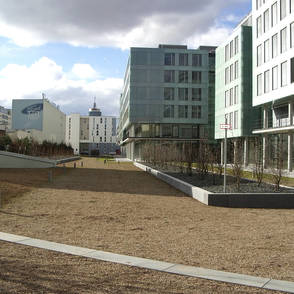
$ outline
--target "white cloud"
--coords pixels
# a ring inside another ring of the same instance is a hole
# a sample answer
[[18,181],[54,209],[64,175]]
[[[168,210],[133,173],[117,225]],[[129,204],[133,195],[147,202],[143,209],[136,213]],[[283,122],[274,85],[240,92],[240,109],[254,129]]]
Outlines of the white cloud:
[[[97,104],[105,114],[114,115],[118,115],[119,103],[119,97],[121,89],[123,85],[123,80],[111,78],[107,79],[101,79],[97,78],[91,81],[85,80],[85,76],[93,78],[95,71],[91,66],[84,66],[80,67],[85,70],[81,75],[83,79],[73,79],[69,78],[70,74],[63,71],[63,68],[47,57],[43,57],[30,66],[23,66],[15,64],[10,64],[0,70],[0,101],[2,106],[11,107],[11,99],[30,98],[41,98],[41,93],[46,93],[47,97],[57,104],[61,105],[61,109],[68,113],[71,112],[86,113],[88,108],[92,105],[94,95],[97,99]],[[79,64],[73,67],[79,70]]]
[[92,66],[88,64],[74,64],[73,69],[72,67],[72,72],[77,78],[82,79],[94,79],[98,77],[98,73],[94,70]]

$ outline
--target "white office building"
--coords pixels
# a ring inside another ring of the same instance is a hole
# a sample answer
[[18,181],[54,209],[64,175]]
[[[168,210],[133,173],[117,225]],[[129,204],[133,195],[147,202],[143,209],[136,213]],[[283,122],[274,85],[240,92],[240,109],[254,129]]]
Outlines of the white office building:
[[119,146],[116,143],[116,136],[117,122],[118,118],[113,116],[102,116],[101,111],[96,107],[96,103],[94,103],[94,107],[89,109],[89,115],[71,114],[67,116],[66,121],[66,143],[71,145],[74,150],[74,154],[97,155],[104,155],[115,154],[119,150]]
[[3,108],[5,107],[0,106],[0,134],[3,133],[4,133],[8,130],[11,129],[11,110],[9,109]]
[[292,153],[293,147],[293,134],[294,130],[293,119],[294,85],[294,0],[253,0],[252,6],[253,28],[253,106],[261,106],[263,110],[262,119],[253,132],[255,134],[261,134],[263,137],[263,154],[265,167],[268,163],[268,159],[274,155],[273,149],[277,142],[282,142],[284,158],[284,167],[291,171],[293,163]]

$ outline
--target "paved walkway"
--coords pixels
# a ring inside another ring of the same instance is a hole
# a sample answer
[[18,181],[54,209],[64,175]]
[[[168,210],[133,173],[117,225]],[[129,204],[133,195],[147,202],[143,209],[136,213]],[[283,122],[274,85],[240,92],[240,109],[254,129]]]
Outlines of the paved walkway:
[[269,278],[265,278],[226,272],[207,269],[171,263],[148,259],[117,254],[85,248],[73,246],[37,239],[0,232],[0,241],[5,241],[23,245],[45,249],[83,257],[121,264],[170,273],[187,276],[205,279],[256,287],[264,289],[284,291],[290,293],[294,293],[294,282],[275,280]]

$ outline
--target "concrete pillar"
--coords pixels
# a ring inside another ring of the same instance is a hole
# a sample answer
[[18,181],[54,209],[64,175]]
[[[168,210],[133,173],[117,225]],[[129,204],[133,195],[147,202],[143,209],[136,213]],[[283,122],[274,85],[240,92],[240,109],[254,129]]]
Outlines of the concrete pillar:
[[293,135],[294,134],[290,133],[288,135],[288,171],[291,172],[293,167],[292,166],[292,160],[293,144]]
[[267,167],[268,159],[268,139],[267,135],[264,135],[263,138],[263,167],[265,168]]
[[221,143],[221,165],[225,164],[224,163],[224,140],[222,140]]
[[268,128],[268,110],[266,106],[264,106],[263,111],[263,128],[266,129]]
[[289,125],[293,125],[293,104],[294,103],[290,102],[288,104],[288,111]]
[[248,146],[249,142],[248,137],[245,137],[244,140],[244,167],[247,167],[248,165]]

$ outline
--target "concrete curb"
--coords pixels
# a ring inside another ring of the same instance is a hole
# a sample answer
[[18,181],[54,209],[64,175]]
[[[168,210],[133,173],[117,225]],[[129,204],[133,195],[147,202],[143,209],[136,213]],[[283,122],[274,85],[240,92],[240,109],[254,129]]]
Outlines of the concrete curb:
[[281,291],[290,293],[294,293],[294,282],[278,280],[273,280],[269,278],[265,278],[233,273],[214,270],[165,262],[143,258],[128,256],[91,249],[63,244],[37,239],[0,232],[0,240],[17,244],[29,246],[58,252],[68,254],[110,262],[164,272],[169,273],[216,281],[260,288],[264,289]]
[[291,193],[222,193],[213,193],[190,184],[149,167],[137,162],[133,162],[134,165],[142,170],[147,172],[162,180],[177,189],[206,205],[213,206],[227,207],[234,208],[260,208],[283,209],[294,209],[294,191]]

